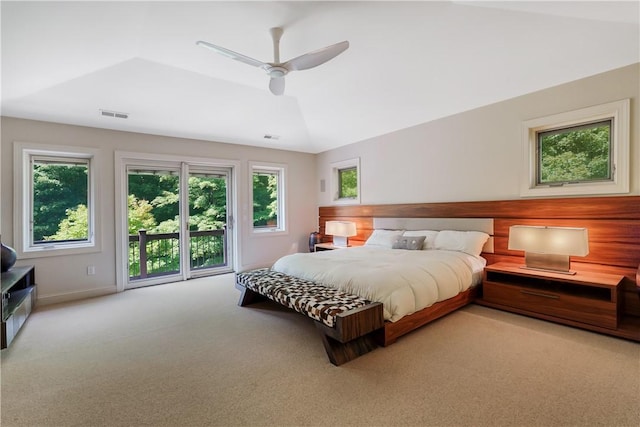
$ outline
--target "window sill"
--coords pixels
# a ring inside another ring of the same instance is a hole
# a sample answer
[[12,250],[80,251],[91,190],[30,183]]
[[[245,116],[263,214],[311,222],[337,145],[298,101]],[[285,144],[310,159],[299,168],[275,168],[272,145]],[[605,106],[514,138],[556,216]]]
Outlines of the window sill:
[[66,247],[58,246],[50,247],[34,248],[24,251],[16,250],[18,259],[27,259],[42,258],[60,256],[79,255],[83,254],[98,253],[102,250],[94,244],[85,246]]

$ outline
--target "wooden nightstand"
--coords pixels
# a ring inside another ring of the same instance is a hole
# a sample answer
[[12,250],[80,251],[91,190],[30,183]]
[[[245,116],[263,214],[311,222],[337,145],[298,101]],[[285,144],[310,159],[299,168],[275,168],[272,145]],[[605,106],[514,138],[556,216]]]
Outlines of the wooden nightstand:
[[[329,243],[323,243],[315,244],[314,247],[315,251],[321,251],[339,249],[343,249],[346,247],[342,246],[334,246],[332,242],[327,242]],[[350,243],[348,247],[354,247],[361,246],[364,244],[360,242],[356,242],[358,243]]]
[[524,269],[518,264],[498,263],[486,267],[484,273],[481,304],[560,323],[615,335],[620,317],[622,275],[579,271],[574,275],[568,275]]
[[316,252],[321,251],[331,250],[338,249],[342,249],[345,247],[334,246],[333,243],[318,243],[320,244],[315,244],[314,247]]

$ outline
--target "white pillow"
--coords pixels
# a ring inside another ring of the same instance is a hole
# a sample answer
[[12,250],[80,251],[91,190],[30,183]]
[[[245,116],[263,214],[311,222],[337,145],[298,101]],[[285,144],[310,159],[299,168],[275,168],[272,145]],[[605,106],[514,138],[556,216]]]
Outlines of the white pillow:
[[409,231],[405,231],[402,236],[410,236],[408,237],[417,236],[425,236],[425,241],[424,241],[422,249],[425,250],[435,249],[434,245],[435,239],[438,234],[438,231],[432,230],[413,230]]
[[382,247],[391,249],[396,238],[403,234],[403,230],[391,230],[375,229],[365,243],[365,246],[371,246]]
[[476,231],[460,231],[444,230],[439,232],[435,239],[435,249],[440,249],[464,252],[474,256],[479,256],[485,243],[488,239],[489,235],[485,233]]

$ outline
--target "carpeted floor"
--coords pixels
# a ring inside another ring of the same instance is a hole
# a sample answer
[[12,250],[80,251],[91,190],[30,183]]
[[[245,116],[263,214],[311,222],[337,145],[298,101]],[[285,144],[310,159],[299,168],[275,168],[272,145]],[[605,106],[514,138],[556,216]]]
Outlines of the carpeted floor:
[[380,348],[339,368],[330,364],[311,320],[268,303],[243,308],[236,305],[239,293],[233,286],[232,274],[136,290],[73,303],[37,308],[10,348],[2,352],[1,391],[1,426],[201,426],[205,425],[312,426],[640,426],[640,344],[472,305],[406,336],[390,347]]

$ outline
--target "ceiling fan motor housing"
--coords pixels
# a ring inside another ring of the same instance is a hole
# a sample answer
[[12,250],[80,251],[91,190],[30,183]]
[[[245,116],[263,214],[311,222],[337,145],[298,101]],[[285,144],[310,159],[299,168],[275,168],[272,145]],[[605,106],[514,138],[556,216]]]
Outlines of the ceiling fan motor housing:
[[278,66],[271,66],[266,69],[267,74],[271,77],[274,78],[280,78],[285,76],[288,72],[286,68]]

